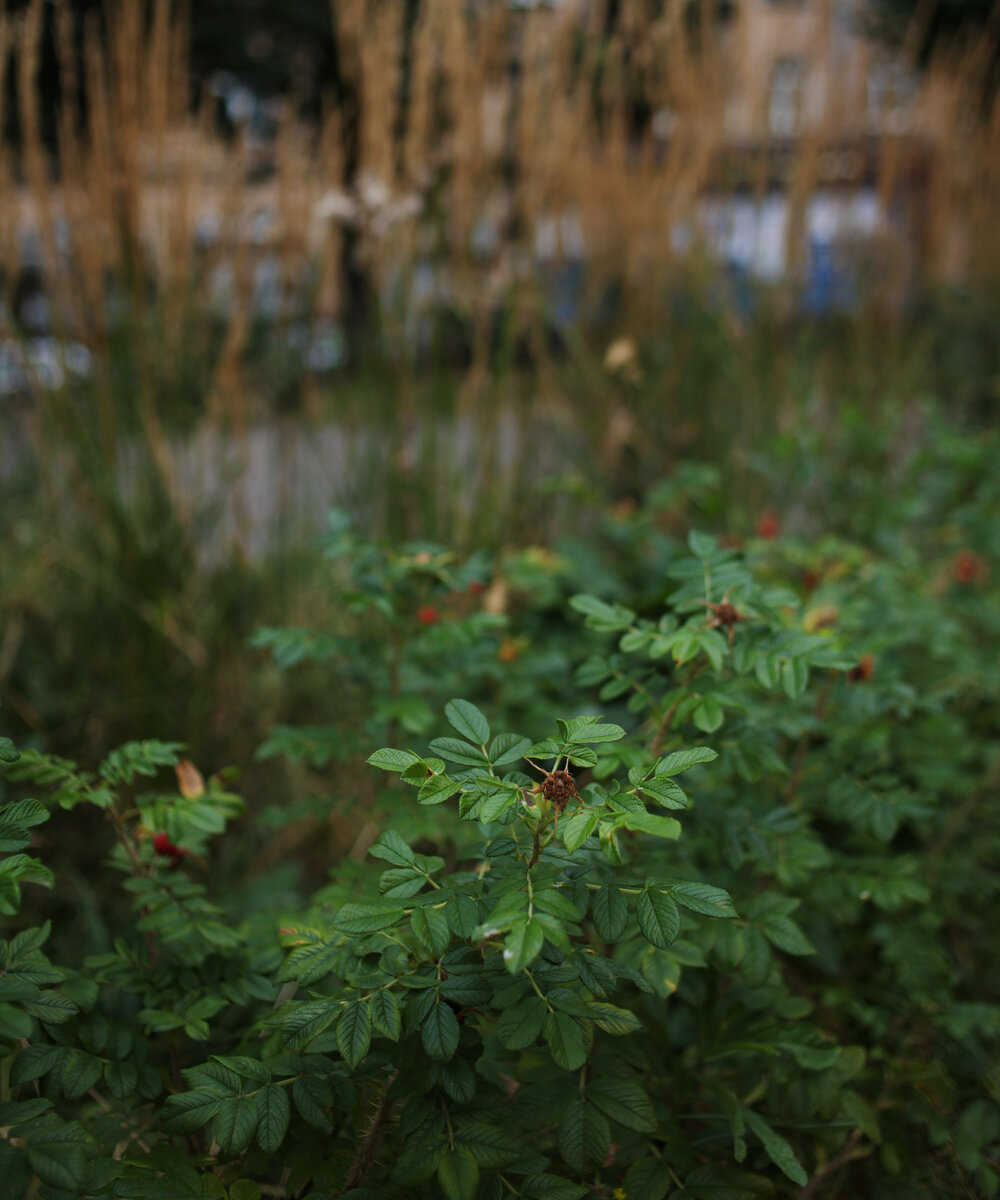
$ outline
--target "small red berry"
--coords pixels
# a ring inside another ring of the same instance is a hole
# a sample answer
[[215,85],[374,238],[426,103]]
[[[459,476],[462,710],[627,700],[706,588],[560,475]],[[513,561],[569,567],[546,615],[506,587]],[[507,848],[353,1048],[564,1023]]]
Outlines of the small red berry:
[[781,530],[780,520],[777,514],[772,510],[766,510],[760,517],[757,522],[756,531],[759,537],[767,540],[771,540],[777,537]]
[[440,620],[440,615],[437,609],[430,605],[423,605],[417,609],[416,616],[418,622],[427,625],[432,625],[436,623]]
[[987,565],[984,559],[979,555],[967,548],[962,548],[956,554],[953,560],[952,569],[953,577],[959,584],[984,583],[987,573]]
[[468,592],[473,595],[479,595],[486,591],[486,584],[477,580],[472,580],[467,586]]

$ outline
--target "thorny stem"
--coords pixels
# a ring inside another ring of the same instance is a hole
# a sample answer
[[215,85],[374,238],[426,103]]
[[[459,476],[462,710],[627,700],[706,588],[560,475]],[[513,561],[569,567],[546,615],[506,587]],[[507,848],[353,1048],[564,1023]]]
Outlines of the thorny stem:
[[385,1089],[368,1125],[351,1165],[344,1183],[345,1191],[358,1186],[365,1180],[373,1165],[376,1152],[384,1134],[393,1104],[388,1095],[391,1086],[399,1072],[394,1070],[386,1084]]

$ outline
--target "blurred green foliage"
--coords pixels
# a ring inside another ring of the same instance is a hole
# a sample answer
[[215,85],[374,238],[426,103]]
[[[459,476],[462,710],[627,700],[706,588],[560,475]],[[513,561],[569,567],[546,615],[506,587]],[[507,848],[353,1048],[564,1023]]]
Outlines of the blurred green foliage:
[[[304,1195],[431,1196],[667,1195],[875,1194],[899,1199],[997,1193],[1000,991],[995,923],[1000,662],[1000,438],[970,407],[922,401],[822,411],[715,468],[681,460],[654,487],[625,489],[572,471],[547,486],[565,516],[549,538],[455,552],[440,542],[373,537],[335,512],[294,622],[269,621],[234,655],[246,712],[266,701],[257,763],[246,767],[247,817],[225,773],[202,777],[173,743],[131,742],[87,770],[7,740],[1,901],[13,922],[0,1014],[8,1047],[6,1178],[41,1195],[254,1194],[259,1183]],[[571,779],[542,787],[524,755]],[[547,897],[536,930],[525,870]],[[133,1134],[136,1148],[123,1159],[113,1148]]]

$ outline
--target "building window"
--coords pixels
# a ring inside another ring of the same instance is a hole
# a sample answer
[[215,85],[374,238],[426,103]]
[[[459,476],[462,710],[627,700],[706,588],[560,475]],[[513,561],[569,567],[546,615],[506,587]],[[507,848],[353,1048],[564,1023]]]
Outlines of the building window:
[[867,81],[867,117],[869,128],[877,132],[900,134],[907,132],[910,128],[912,109],[917,90],[915,77],[910,70],[898,63],[876,63],[870,69]]
[[778,59],[772,71],[769,103],[769,129],[772,136],[782,138],[795,136],[801,129],[807,71],[807,63],[801,58]]

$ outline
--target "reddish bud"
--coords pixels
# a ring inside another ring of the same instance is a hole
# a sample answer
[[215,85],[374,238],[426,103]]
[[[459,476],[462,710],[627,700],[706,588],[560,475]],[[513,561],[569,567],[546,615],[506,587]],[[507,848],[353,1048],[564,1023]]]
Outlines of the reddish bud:
[[486,584],[480,581],[474,580],[467,585],[468,592],[473,595],[478,595],[484,593],[486,590]]
[[987,573],[987,563],[981,556],[966,548],[962,548],[955,555],[952,566],[952,575],[956,582],[964,585],[973,583],[980,585],[985,581]]
[[871,679],[874,672],[874,660],[872,654],[866,654],[861,659],[858,664],[847,672],[847,679],[851,682],[866,682]]
[[781,530],[780,520],[777,514],[772,510],[767,510],[762,514],[758,520],[756,528],[757,535],[762,538],[767,540],[771,540],[777,537]]
[[423,605],[417,609],[416,615],[417,621],[428,626],[437,623],[440,619],[440,615],[437,609],[430,605]]
[[164,832],[154,833],[152,841],[155,853],[164,857],[170,857],[172,865],[176,866],[181,860],[185,852],[171,842],[168,835]]
[[819,572],[808,569],[803,572],[802,579],[802,585],[805,591],[810,593],[816,589],[820,581],[820,576]]

